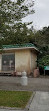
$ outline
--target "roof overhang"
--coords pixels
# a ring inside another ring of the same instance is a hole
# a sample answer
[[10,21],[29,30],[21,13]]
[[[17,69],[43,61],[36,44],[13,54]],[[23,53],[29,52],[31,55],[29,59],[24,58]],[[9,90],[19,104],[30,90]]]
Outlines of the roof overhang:
[[5,51],[8,50],[18,50],[29,49],[36,50],[38,53],[39,51],[37,48],[33,47],[25,47],[21,48],[7,48],[1,49]]
[[34,51],[38,53],[40,52],[37,47],[33,44],[31,43],[26,44],[28,43],[24,44],[20,44],[10,45],[3,45],[1,49],[0,48],[0,52],[2,49],[2,53],[5,51],[10,51],[23,50],[27,50],[28,49]]

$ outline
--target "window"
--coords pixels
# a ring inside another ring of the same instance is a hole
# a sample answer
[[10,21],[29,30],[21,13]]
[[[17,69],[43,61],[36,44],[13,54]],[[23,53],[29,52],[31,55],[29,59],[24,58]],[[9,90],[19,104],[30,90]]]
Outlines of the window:
[[2,70],[5,71],[10,71],[15,70],[15,54],[11,53],[9,54],[2,54]]

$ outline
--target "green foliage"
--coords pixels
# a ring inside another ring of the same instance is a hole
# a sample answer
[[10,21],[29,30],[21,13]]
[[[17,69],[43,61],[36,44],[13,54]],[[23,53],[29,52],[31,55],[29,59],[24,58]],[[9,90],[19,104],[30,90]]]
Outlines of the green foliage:
[[43,67],[48,65],[49,67],[49,55],[48,55],[41,57],[38,62],[39,66]]
[[27,33],[28,35],[28,30],[26,25],[21,23],[23,22],[21,21],[23,17],[26,17],[27,15],[32,13],[33,15],[34,12],[33,7],[34,3],[32,0],[29,4],[29,0],[28,2],[27,0],[25,4],[25,0],[16,0],[16,2],[11,0],[0,0],[0,36],[1,38],[0,43],[5,44],[13,44],[25,42],[29,42],[28,37]]
[[45,65],[49,65],[49,27],[44,27],[43,29],[35,32],[34,35],[34,42],[36,45],[36,47],[37,45],[40,51],[40,54],[38,56],[38,65],[42,67]]
[[39,46],[45,47],[43,46],[47,45],[48,47],[49,43],[49,27],[44,27],[43,29],[36,32],[35,32],[34,36],[35,40],[35,43]]
[[33,42],[33,38],[34,34],[30,28],[29,30],[24,22],[24,24],[20,23],[16,26],[15,30],[12,29],[11,31],[6,31],[5,36],[5,37],[1,39],[2,43],[5,44],[13,44],[24,43],[28,43]]

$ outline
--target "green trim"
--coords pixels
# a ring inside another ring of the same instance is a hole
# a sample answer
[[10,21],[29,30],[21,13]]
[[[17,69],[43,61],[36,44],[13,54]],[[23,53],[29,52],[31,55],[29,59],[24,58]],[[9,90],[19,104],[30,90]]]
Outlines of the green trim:
[[9,45],[3,45],[3,48],[16,48],[27,47],[33,47],[35,45],[33,44],[30,43],[26,44],[21,44]]
[[34,46],[35,48],[34,44],[30,43],[26,44],[28,43],[24,44],[20,44],[10,45],[3,45],[3,48],[16,48],[27,47],[33,47]]
[[27,43],[25,44],[21,44],[9,45],[4,45],[2,46],[4,50],[5,49],[17,48],[19,49],[20,48],[34,48],[38,51],[37,47],[33,44],[31,43]]

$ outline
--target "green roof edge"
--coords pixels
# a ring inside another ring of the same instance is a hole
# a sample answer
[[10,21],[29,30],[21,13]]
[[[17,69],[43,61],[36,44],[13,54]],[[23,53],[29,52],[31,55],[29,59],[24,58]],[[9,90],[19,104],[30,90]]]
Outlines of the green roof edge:
[[28,48],[26,47],[30,48],[28,47],[34,47],[37,51],[38,49],[34,44],[30,43],[25,43],[23,44],[19,44],[7,45],[2,45],[3,50],[4,49],[13,48],[19,48],[17,49],[22,48]]

